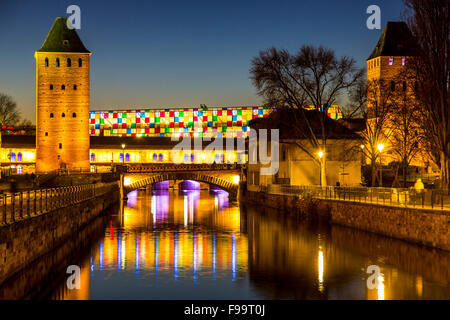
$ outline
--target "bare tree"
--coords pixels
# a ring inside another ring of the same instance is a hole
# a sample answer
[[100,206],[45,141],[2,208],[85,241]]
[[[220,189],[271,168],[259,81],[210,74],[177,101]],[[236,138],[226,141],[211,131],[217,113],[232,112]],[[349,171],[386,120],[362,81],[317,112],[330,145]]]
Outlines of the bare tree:
[[420,125],[421,113],[417,101],[413,96],[414,86],[408,76],[408,72],[404,72],[397,77],[399,83],[401,84],[399,90],[396,90],[392,97],[392,102],[390,112],[390,119],[389,123],[391,135],[390,141],[392,150],[397,156],[401,165],[403,181],[403,187],[406,187],[407,174],[407,170],[414,157],[420,153],[423,139],[423,135]]
[[17,109],[17,105],[16,103],[11,96],[7,95],[3,93],[0,93],[0,125],[11,125],[16,124],[19,120],[20,122],[20,113]]
[[416,39],[418,54],[414,63],[409,64],[409,68],[415,72],[415,79],[417,83],[416,96],[421,105],[423,117],[420,122],[425,135],[431,140],[430,145],[438,155],[437,165],[440,166],[441,188],[448,190],[450,185],[450,111],[449,107],[450,69],[450,2],[446,0],[404,0],[409,12],[408,22],[411,30]]
[[372,173],[371,186],[374,187],[376,178],[377,166],[376,164],[380,154],[378,147],[381,144],[386,145],[390,136],[389,123],[390,110],[392,103],[392,92],[388,87],[387,83],[379,79],[373,79],[367,83],[367,104],[366,123],[365,128],[362,133],[362,150],[365,158],[369,160]]
[[[353,90],[363,75],[363,69],[357,69],[355,60],[348,57],[336,58],[334,51],[321,47],[303,46],[297,54],[291,54],[285,50],[278,50],[274,47],[260,52],[258,56],[253,59],[250,71],[252,81],[259,93],[265,100],[266,104],[280,108],[301,109],[302,122],[296,120],[295,122],[306,126],[306,130],[296,125],[292,128],[302,134],[306,133],[303,144],[299,142],[295,144],[313,159],[317,164],[321,164],[321,185],[327,186],[326,164],[327,120],[329,105],[336,103],[341,94]],[[319,117],[307,117],[304,105],[316,105],[321,112]],[[320,125],[320,135],[315,129],[311,121],[318,121]],[[321,160],[317,157],[317,153],[312,150],[325,152]],[[297,117],[297,112],[292,112],[293,117]]]

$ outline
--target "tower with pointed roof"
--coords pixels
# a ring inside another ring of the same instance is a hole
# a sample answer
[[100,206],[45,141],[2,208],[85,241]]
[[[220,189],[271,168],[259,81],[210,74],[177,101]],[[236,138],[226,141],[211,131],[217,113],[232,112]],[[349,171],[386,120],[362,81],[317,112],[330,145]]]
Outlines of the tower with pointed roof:
[[57,17],[41,48],[35,52],[36,68],[36,173],[46,173],[60,168],[89,170],[89,117],[90,95],[90,52],[86,49],[75,30],[67,28],[67,18]]
[[[405,84],[403,80],[399,79],[407,65],[407,61],[415,54],[415,43],[412,35],[406,23],[404,22],[387,22],[382,34],[375,48],[367,60],[367,82],[368,86],[375,81],[383,83],[382,87],[385,90],[402,90],[407,87],[410,89],[411,85]],[[367,107],[370,118],[370,104]]]

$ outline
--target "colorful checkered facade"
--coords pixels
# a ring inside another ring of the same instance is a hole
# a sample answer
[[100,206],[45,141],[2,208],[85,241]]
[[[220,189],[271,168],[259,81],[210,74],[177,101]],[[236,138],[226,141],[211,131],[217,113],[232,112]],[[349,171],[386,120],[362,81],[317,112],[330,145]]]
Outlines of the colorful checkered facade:
[[[185,136],[202,137],[244,137],[248,136],[249,130],[248,123],[253,119],[266,117],[271,113],[273,109],[268,107],[229,107],[217,108],[211,107],[209,108],[161,109],[129,110],[123,111],[116,110],[104,111],[94,111],[90,112],[90,134],[94,136],[102,135],[107,136],[137,136],[160,137]],[[329,117],[337,119],[341,116],[338,107],[333,109],[329,107]],[[336,113],[331,112],[334,109]]]

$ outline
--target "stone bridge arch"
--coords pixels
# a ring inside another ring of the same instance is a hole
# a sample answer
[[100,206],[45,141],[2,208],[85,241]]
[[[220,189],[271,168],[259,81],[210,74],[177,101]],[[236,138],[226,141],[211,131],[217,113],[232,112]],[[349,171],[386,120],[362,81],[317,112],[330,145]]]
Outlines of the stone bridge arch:
[[130,184],[124,187],[125,195],[132,191],[156,183],[169,180],[193,180],[199,182],[203,182],[220,188],[228,192],[231,199],[236,199],[238,192],[238,185],[226,179],[221,178],[216,176],[205,173],[191,172],[168,172],[170,173],[165,173],[150,175],[141,179],[137,180]]

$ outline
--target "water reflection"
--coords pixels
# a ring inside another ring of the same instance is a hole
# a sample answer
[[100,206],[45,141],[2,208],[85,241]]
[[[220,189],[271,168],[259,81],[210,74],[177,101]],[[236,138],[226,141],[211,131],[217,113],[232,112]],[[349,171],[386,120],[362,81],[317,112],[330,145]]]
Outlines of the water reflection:
[[[292,218],[273,210],[229,203],[227,194],[218,190],[155,190],[132,192],[118,214],[111,215],[101,226],[104,231],[94,238],[85,232],[81,233],[78,242],[87,242],[86,251],[76,252],[78,257],[67,259],[67,264],[81,264],[81,291],[67,290],[65,270],[61,270],[51,283],[49,275],[43,278],[38,296],[56,299],[374,299],[450,299],[450,254],[360,231]],[[367,268],[371,265],[378,265],[381,269],[378,285],[373,291],[367,288]],[[13,283],[1,292],[14,292],[17,286]]]

